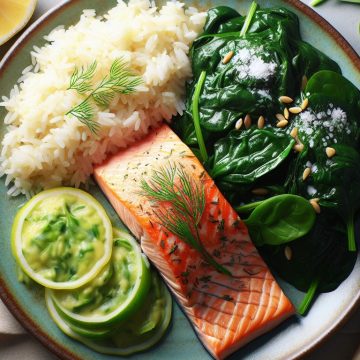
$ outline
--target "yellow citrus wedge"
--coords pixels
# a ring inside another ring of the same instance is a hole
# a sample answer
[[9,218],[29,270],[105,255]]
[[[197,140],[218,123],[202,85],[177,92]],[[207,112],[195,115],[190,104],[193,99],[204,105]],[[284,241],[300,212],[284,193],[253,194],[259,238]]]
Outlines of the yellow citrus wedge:
[[35,9],[36,4],[38,0],[0,0],[0,45],[4,44],[7,41],[23,28],[27,24],[31,17]]

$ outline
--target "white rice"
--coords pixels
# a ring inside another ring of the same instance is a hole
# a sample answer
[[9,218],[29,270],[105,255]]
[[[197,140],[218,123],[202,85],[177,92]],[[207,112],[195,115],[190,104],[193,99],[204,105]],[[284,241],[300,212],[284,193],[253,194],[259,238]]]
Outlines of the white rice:
[[[93,165],[103,162],[107,155],[129,145],[145,135],[151,127],[155,127],[164,119],[168,121],[177,113],[182,113],[184,106],[184,84],[191,76],[191,68],[187,53],[192,42],[203,28],[206,15],[193,8],[186,8],[183,3],[170,1],[159,10],[151,7],[151,2],[147,0],[131,0],[127,6],[122,0],[105,15],[99,18],[93,10],[85,10],[77,24],[68,28],[58,27],[45,37],[49,43],[41,48],[35,47],[31,53],[31,65],[24,69],[17,85],[11,90],[9,98],[3,97],[0,105],[5,106],[8,112],[4,120],[8,127],[2,143],[0,163],[0,175],[5,176],[5,184],[10,187],[8,194],[15,196],[21,194],[29,196],[42,189],[63,185],[78,186],[86,182],[93,171]],[[119,95],[113,100],[108,109],[98,109],[95,120],[102,126],[98,136],[92,134],[87,127],[71,115],[64,115],[85,98],[73,90],[67,90],[70,78],[75,67],[87,66],[96,60],[98,64],[93,82],[99,82],[108,72],[113,61],[121,57],[127,60],[132,70],[143,77],[143,83],[135,94]]]

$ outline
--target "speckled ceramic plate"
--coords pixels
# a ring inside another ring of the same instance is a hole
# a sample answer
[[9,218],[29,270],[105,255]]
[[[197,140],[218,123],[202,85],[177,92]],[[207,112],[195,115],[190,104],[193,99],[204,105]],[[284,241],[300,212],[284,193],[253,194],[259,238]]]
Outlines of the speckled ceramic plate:
[[[308,315],[304,318],[293,317],[274,330],[250,343],[230,358],[232,359],[291,359],[299,357],[310,350],[320,342],[345,320],[360,302],[360,257],[353,271],[336,291],[319,296]],[[50,319],[44,304],[42,290],[31,291],[17,281],[16,268],[10,249],[10,229],[17,209],[26,199],[18,197],[12,200],[6,196],[6,189],[3,178],[0,182],[0,227],[1,231],[0,252],[0,296],[11,311],[26,328],[36,336],[46,346],[61,358],[66,359],[107,360],[115,357],[98,354],[65,336]],[[94,8],[101,14],[116,4],[116,0],[73,0],[64,3],[42,17],[22,35],[0,64],[0,95],[7,95],[25,67],[31,63],[29,53],[33,45],[41,46],[44,42],[43,36],[60,24],[69,25],[77,22],[83,9]],[[345,75],[360,88],[360,59],[343,38],[325,21],[309,8],[296,0],[283,1],[279,0],[258,0],[259,4],[264,7],[281,5],[287,7],[300,16],[302,34],[305,39],[338,61]],[[198,360],[211,358],[196,337],[188,321],[176,305],[172,323],[167,334],[161,343],[147,352],[131,357],[138,360],[147,359],[165,360],[172,359]],[[226,4],[234,7],[245,13],[251,1],[220,0],[216,1],[188,1],[189,4],[195,4],[206,8],[216,4]],[[105,206],[115,224],[119,221],[115,213],[95,186],[90,190]],[[300,301],[302,294],[285,285],[286,294],[296,303]],[[0,109],[0,139],[6,131],[3,122],[5,110]]]

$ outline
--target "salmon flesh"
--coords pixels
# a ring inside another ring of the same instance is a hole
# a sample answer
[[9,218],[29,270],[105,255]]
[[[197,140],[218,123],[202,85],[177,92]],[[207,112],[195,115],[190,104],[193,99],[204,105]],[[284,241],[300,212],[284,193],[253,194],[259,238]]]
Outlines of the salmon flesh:
[[[135,145],[113,156],[95,170],[95,179],[125,224],[140,242],[143,251],[159,271],[187,315],[204,346],[215,359],[223,359],[256,337],[272,329],[285,319],[294,314],[294,308],[277,283],[251,241],[246,227],[235,211],[221,193],[192,152],[167,125],[163,125]],[[215,261],[232,274],[220,272],[204,258],[203,254],[177,236],[168,231],[159,220],[158,211],[169,211],[168,205],[155,204],[144,193],[141,185],[143,181],[151,181],[154,170],[165,168],[173,163],[191,176],[192,181],[204,190],[205,204],[197,229],[202,245]]]

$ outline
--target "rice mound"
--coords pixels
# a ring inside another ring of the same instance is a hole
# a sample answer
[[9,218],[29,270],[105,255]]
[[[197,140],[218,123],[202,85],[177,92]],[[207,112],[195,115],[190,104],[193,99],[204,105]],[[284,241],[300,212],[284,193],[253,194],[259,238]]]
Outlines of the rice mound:
[[[203,28],[206,14],[200,13],[194,8],[185,8],[184,3],[169,1],[159,11],[147,0],[132,0],[127,4],[121,1],[104,16],[96,16],[95,10],[85,10],[77,24],[68,28],[58,27],[45,37],[47,44],[41,48],[35,47],[31,53],[32,65],[23,70],[22,75],[8,97],[3,97],[1,106],[5,106],[8,112],[4,120],[7,130],[2,142],[0,162],[0,176],[6,176],[5,184],[9,187],[8,194],[14,196],[21,194],[31,196],[39,190],[63,185],[78,186],[86,182],[93,171],[93,165],[100,163],[110,154],[135,142],[165,119],[169,121],[173,115],[184,112],[185,83],[191,76],[191,68],[187,53],[192,42]],[[101,126],[98,135],[92,134],[86,126],[73,116],[65,114],[84,99],[84,95],[80,95],[74,90],[66,90],[75,67],[86,67],[96,60],[98,65],[95,74],[94,83],[101,80],[109,71],[111,65],[117,57],[126,60],[132,70],[143,78],[143,82],[133,94],[116,96],[107,109],[97,108],[95,119]]]

